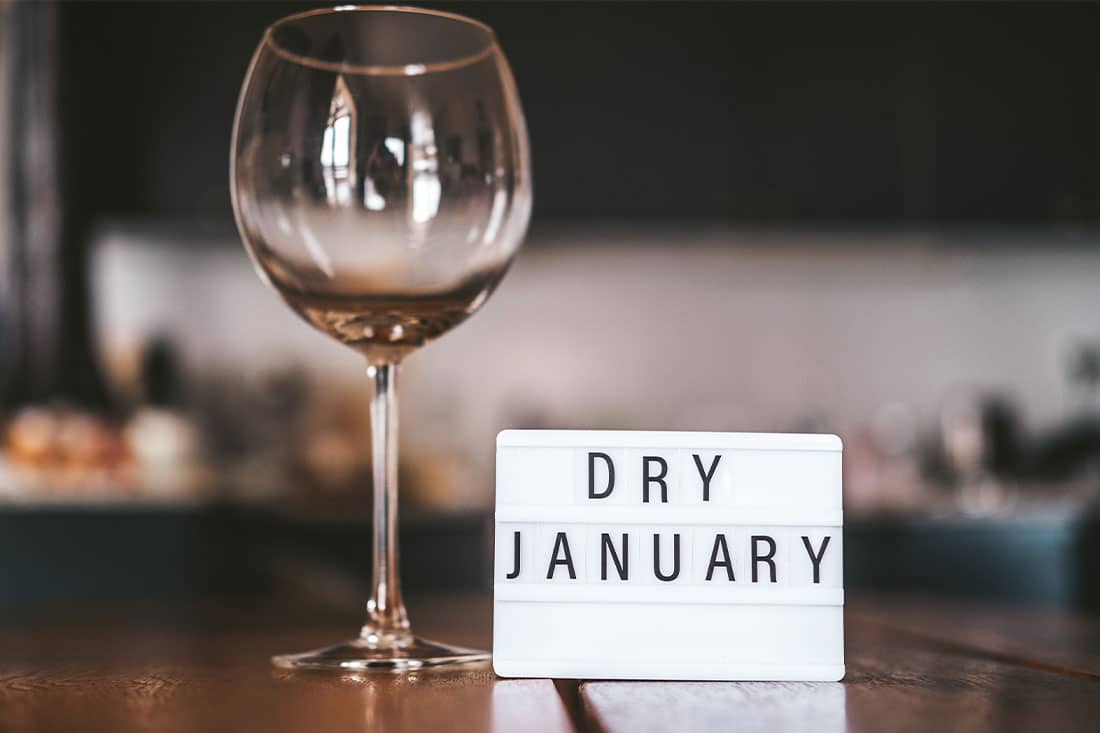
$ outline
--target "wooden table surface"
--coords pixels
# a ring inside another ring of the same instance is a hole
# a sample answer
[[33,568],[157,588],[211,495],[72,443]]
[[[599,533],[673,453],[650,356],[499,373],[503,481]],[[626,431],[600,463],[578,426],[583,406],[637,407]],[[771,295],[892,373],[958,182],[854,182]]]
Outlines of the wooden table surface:
[[[517,680],[497,679],[488,667],[404,675],[279,674],[268,665],[269,654],[308,648],[348,636],[354,619],[264,608],[164,609],[91,609],[0,620],[0,731],[484,731],[725,731],[844,730],[901,731],[1027,731],[1096,730],[1100,720],[1100,620],[1051,611],[1016,610],[931,603],[862,600],[848,603],[846,624],[847,678],[843,683],[690,683]],[[422,632],[459,643],[486,646],[490,636],[490,605],[487,597],[436,597],[409,604]]]

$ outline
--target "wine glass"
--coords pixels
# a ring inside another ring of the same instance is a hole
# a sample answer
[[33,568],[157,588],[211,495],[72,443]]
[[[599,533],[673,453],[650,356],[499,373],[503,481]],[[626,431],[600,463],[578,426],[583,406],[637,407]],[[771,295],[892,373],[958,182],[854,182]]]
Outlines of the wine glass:
[[490,27],[456,14],[411,8],[366,6],[304,12],[279,20],[266,30],[249,66],[238,104],[231,149],[232,198],[238,229],[261,278],[311,325],[362,353],[375,388],[371,400],[373,484],[373,572],[366,622],[355,640],[318,650],[272,658],[279,668],[402,669],[485,660],[489,654],[413,637],[401,596],[396,539],[397,477],[396,376],[401,358],[462,322],[485,303],[521,245],[530,216],[532,189],[526,128],[512,73]]

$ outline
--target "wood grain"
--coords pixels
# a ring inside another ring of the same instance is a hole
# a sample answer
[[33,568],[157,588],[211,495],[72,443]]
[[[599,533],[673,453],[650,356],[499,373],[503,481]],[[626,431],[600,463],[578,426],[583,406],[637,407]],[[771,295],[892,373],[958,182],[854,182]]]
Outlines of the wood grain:
[[848,675],[843,683],[725,683],[591,682],[581,685],[580,692],[588,724],[595,730],[615,733],[675,730],[708,731],[799,731],[811,728],[817,733],[852,730],[889,731],[1075,731],[1092,729],[1100,715],[1100,685],[1094,680],[1011,664],[961,649],[953,650],[881,625],[864,623],[856,614],[846,625]]
[[[571,731],[574,727],[552,680],[505,680],[496,678],[486,664],[463,670],[422,672],[406,675],[379,675],[276,672],[267,661],[271,653],[306,649],[348,636],[353,626],[342,623],[303,626],[252,619],[249,614],[234,611],[193,623],[151,624],[132,619],[96,617],[74,622],[22,622],[0,628],[0,730],[7,731],[330,731]],[[459,604],[450,599],[420,607],[423,632],[469,645],[488,642],[489,610],[487,599],[481,598]]]
[[[857,602],[850,606],[846,625],[848,676],[843,683],[708,683],[588,682],[580,685],[542,680],[498,680],[487,667],[399,676],[281,673],[269,667],[271,653],[306,649],[348,636],[358,617],[253,607],[150,613],[148,609],[72,609],[57,616],[0,620],[0,730],[5,731],[345,731],[572,731],[571,715],[588,729],[610,733],[676,730],[813,731],[1090,731],[1100,719],[1100,680],[1093,673],[1100,628],[1094,620],[1049,611],[1016,611],[932,603]],[[489,644],[491,606],[487,597],[435,598],[411,604],[415,622],[424,633],[473,647]]]
[[847,615],[850,620],[864,624],[896,629],[950,647],[967,648],[1010,663],[1021,664],[1065,674],[1073,674],[1100,679],[1100,618],[1049,608],[1013,608],[957,602],[953,603],[926,599],[880,599],[864,598],[850,607]]

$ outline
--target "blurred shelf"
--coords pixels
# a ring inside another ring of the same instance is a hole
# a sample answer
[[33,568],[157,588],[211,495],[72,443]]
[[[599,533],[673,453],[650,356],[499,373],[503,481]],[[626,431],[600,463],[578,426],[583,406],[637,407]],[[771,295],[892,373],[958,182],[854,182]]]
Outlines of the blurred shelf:
[[[160,597],[193,598],[270,594],[283,585],[282,575],[293,572],[299,586],[302,572],[332,573],[364,585],[370,570],[370,526],[366,514],[350,513],[343,518],[298,516],[276,502],[94,502],[0,503],[0,606],[23,606],[46,602]],[[400,523],[401,563],[408,588],[459,589],[487,589],[490,571],[490,519],[488,513],[442,514],[412,512]]]
[[[344,597],[363,597],[370,570],[370,516],[368,503],[360,497],[354,500],[236,502],[214,501],[64,502],[0,503],[0,605],[25,605],[43,601],[160,597],[195,598],[273,594],[284,588],[308,589],[313,578],[338,578],[347,590]],[[1058,511],[996,517],[849,515],[845,528],[845,583],[847,590],[1002,600],[1067,608],[1100,609],[1100,514]],[[489,588],[492,570],[492,518],[488,511],[445,513],[403,509],[400,530],[402,574],[408,589],[456,590]]]
[[947,516],[912,517],[891,515],[846,517],[845,534],[845,587],[849,590],[912,593],[945,597],[982,598],[1070,608],[1100,609],[1100,515],[1093,511],[1030,511],[1021,515],[985,517]]
[[41,511],[45,512],[63,510],[94,512],[99,511],[156,511],[187,510],[210,506],[220,503],[217,499],[197,497],[161,497],[141,496],[137,497],[109,496],[82,497],[64,496],[51,497],[47,496],[22,497],[6,495],[0,497],[0,513],[10,510],[19,511]]

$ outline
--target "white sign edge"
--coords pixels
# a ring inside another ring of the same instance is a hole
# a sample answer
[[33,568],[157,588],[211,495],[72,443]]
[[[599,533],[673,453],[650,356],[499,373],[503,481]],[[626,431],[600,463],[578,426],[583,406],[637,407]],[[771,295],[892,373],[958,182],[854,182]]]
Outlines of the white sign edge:
[[576,660],[530,660],[516,659],[500,660],[494,655],[492,663],[494,673],[503,678],[532,678],[575,679],[598,681],[641,680],[656,682],[675,681],[760,682],[784,681],[801,682],[840,682],[846,675],[846,664],[768,664],[756,663],[734,664],[701,664],[695,662],[679,665],[674,663],[662,662],[659,669],[649,668],[636,660],[620,662],[605,660],[595,663],[590,660],[583,660],[585,673],[576,672],[579,665]]
[[822,451],[841,452],[843,447],[840,437],[833,434],[723,432],[641,431],[617,430],[530,430],[504,429],[497,434],[496,447],[524,447],[535,448],[608,446],[671,448],[742,450]]

